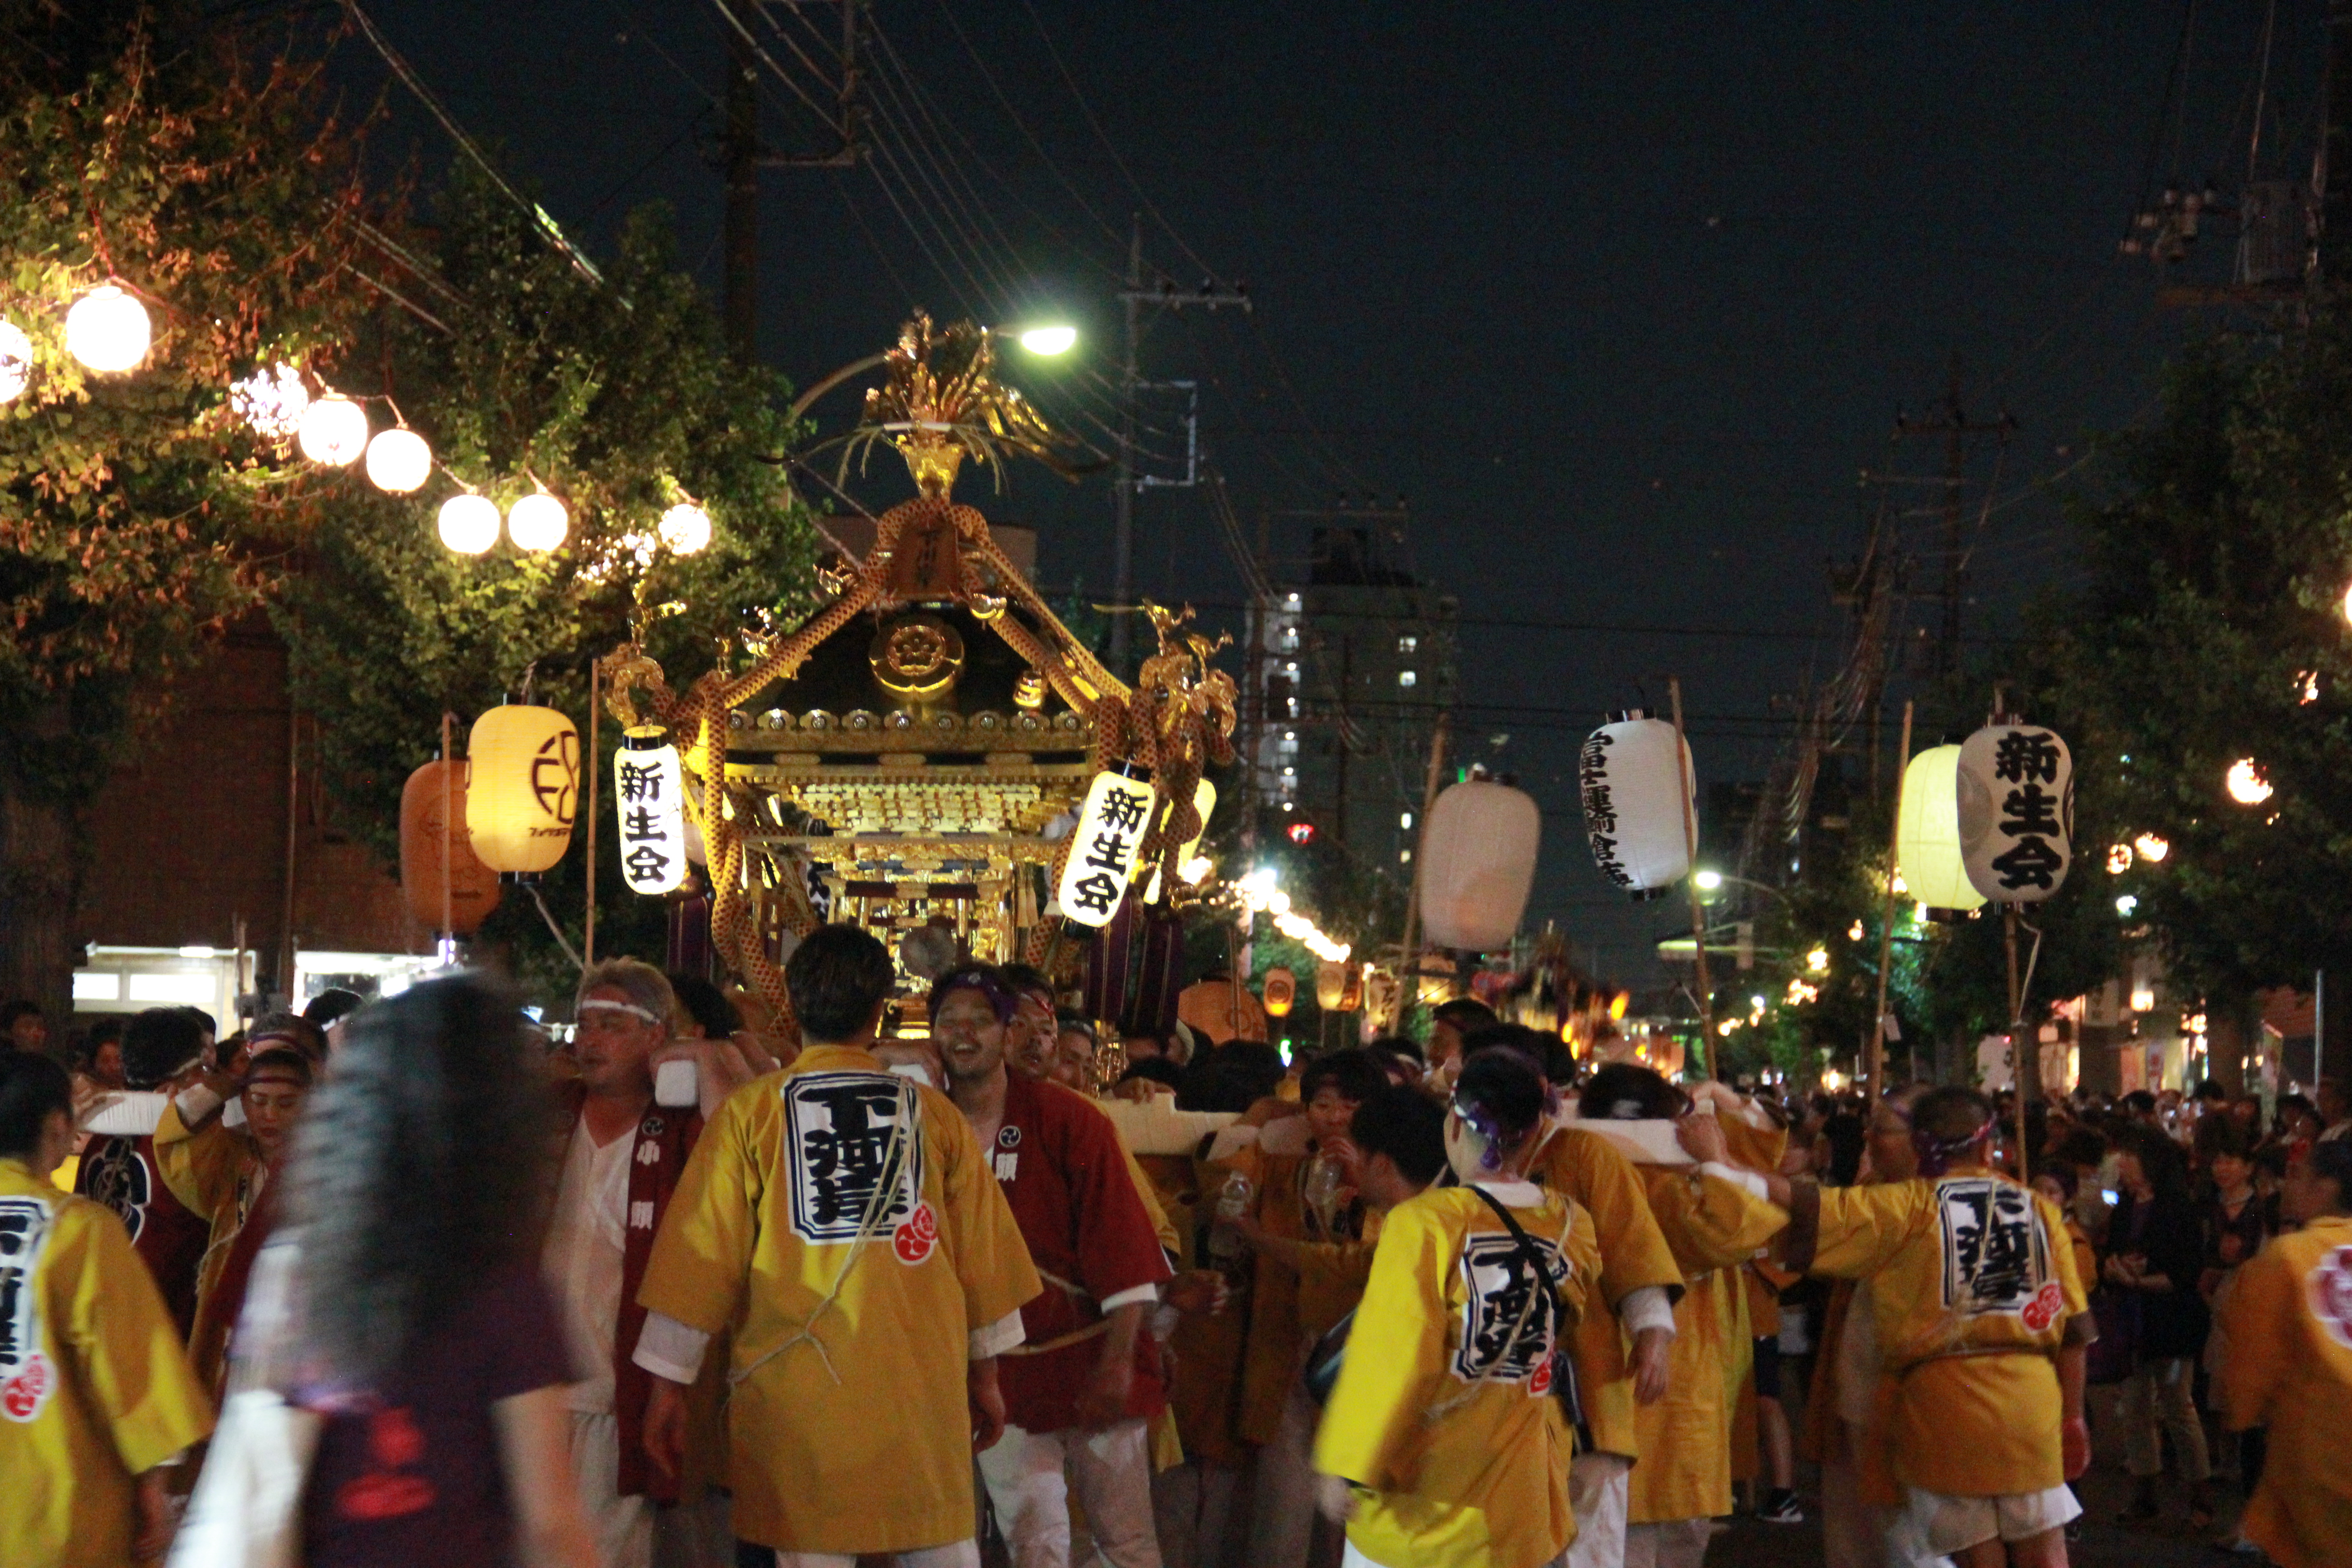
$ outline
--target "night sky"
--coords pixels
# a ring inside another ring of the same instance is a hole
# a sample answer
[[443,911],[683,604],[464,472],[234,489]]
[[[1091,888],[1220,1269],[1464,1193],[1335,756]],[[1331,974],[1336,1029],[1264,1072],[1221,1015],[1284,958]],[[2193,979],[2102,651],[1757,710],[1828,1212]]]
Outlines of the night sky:
[[[770,171],[762,184],[761,354],[801,383],[886,345],[910,305],[1003,323],[1066,318],[1086,332],[1079,363],[1048,368],[1008,356],[1010,376],[1073,429],[1099,441],[1114,410],[1118,288],[1130,213],[1143,213],[1147,261],[1181,284],[1245,279],[1257,310],[1163,318],[1146,342],[1144,374],[1202,384],[1202,435],[1247,529],[1263,510],[1408,497],[1414,520],[1402,561],[1461,598],[1463,734],[1535,792],[1548,814],[1532,923],[1557,918],[1586,958],[1620,980],[1647,980],[1656,907],[1635,914],[1592,871],[1572,788],[1575,743],[1610,708],[1664,700],[1667,676],[1682,677],[1704,783],[1760,776],[1785,731],[1772,700],[1834,673],[1845,651],[1824,568],[1857,550],[1884,472],[1895,511],[1932,511],[1941,442],[1888,440],[1896,408],[1930,415],[1957,353],[1969,416],[2016,416],[2020,435],[1971,458],[1969,633],[2000,635],[2034,590],[2063,582],[2070,549],[2052,487],[2096,485],[2084,437],[2146,416],[2168,351],[2219,319],[2157,308],[2155,269],[2116,247],[2152,178],[2241,184],[2262,70],[2262,5],[2184,26],[2179,5],[1886,6],[1233,5],[1062,0],[883,0],[874,7],[873,158],[855,171]],[[499,149],[567,229],[602,246],[628,208],[658,198],[676,210],[681,258],[717,294],[720,186],[711,166],[723,18],[710,0],[506,0],[497,6],[376,0],[369,11],[465,129]],[[1001,520],[1037,525],[1045,585],[1108,588],[1111,505],[1104,479],[1074,488],[1033,466],[999,499],[971,478],[959,492]],[[1201,491],[1157,490],[1139,505],[1139,585],[1153,595],[1231,605],[1240,587]],[[2276,5],[2259,174],[2307,174],[2321,62],[2317,4]],[[730,0],[782,72],[761,71],[769,141],[814,151],[823,138],[786,79],[821,98],[821,50],[787,7]],[[438,170],[453,145],[396,88],[378,153]],[[1906,518],[1916,585],[1938,579],[1940,521]],[[356,40],[337,55],[349,92],[373,96],[389,78]],[[2224,277],[2231,238],[2208,237],[2191,276]],[[877,507],[903,497],[880,467],[860,498]],[[802,5],[814,29],[835,31],[832,5]]]

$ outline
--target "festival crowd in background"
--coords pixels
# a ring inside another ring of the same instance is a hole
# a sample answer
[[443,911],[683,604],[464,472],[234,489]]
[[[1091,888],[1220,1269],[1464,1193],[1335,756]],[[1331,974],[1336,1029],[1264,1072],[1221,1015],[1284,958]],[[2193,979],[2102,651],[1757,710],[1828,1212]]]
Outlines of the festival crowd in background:
[[[2352,1561],[2352,1110],[2336,1085],[2265,1103],[2220,1089],[2015,1104],[1957,1086],[1779,1100],[1595,1058],[1461,999],[1437,1008],[1426,1043],[1401,1037],[1289,1061],[1266,1043],[1171,1034],[1099,1037],[1034,969],[961,962],[931,981],[926,1036],[897,1034],[892,957],[863,930],[828,925],[798,943],[785,972],[800,1042],[783,1061],[716,986],[620,958],[583,974],[568,1038],[551,1040],[497,979],[461,973],[371,1002],[337,991],[226,1039],[194,1009],[157,1009],[92,1026],[60,1067],[38,1008],[11,1005],[0,1059],[0,1561],[12,1568],[302,1563],[312,1568],[719,1568],[722,1564],[1169,1568],[1696,1567],[1736,1510],[1786,1524],[1819,1507],[1830,1563],[2063,1564],[2090,1451],[2085,1388],[2116,1384],[2133,1521],[2171,1517],[2290,1568]],[[1799,1499],[1799,1457],[1819,1465],[1818,1504]]]

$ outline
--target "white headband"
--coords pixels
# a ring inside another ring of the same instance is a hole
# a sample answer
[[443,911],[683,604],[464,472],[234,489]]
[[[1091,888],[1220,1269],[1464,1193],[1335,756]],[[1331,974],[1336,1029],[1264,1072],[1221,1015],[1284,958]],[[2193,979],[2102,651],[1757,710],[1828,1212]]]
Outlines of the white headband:
[[574,1012],[582,1014],[595,1010],[605,1010],[631,1014],[646,1024],[658,1025],[664,1021],[651,1011],[633,1004],[602,999],[591,999],[578,1002]]

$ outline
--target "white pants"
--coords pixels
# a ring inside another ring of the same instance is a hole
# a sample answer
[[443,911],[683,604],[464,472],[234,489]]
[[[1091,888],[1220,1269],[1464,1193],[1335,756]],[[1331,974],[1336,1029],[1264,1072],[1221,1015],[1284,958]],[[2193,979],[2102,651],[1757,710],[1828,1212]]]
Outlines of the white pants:
[[1631,1459],[1622,1455],[1595,1452],[1576,1454],[1571,1462],[1570,1477],[1571,1505],[1578,1534],[1563,1558],[1568,1568],[1625,1568]]
[[[898,1553],[893,1561],[901,1568],[980,1568],[982,1561],[976,1541],[968,1541]],[[858,1555],[775,1551],[776,1568],[855,1568]]]
[[644,1496],[624,1496],[617,1492],[619,1446],[617,1418],[613,1413],[572,1411],[570,1446],[572,1467],[579,1497],[594,1539],[599,1568],[653,1568],[654,1507]]
[[1705,1517],[1628,1525],[1623,1561],[1626,1568],[1701,1568],[1713,1531],[1714,1520]]
[[1239,1466],[1223,1466],[1192,1460],[1155,1475],[1152,1483],[1155,1526],[1164,1568],[1222,1568],[1227,1557],[1227,1538],[1233,1499],[1241,1473]]
[[1002,1440],[979,1455],[979,1468],[1015,1568],[1070,1568],[1071,1535],[1068,1494],[1074,1483],[1100,1557],[1114,1568],[1162,1568],[1154,1529],[1149,1423],[1131,1417],[1097,1432],[1076,1429],[1034,1434],[1008,1424]]
[[1251,1568],[1306,1568],[1317,1504],[1312,1447],[1320,1413],[1300,1382],[1295,1378],[1286,1395],[1276,1434],[1257,1452],[1255,1497],[1247,1561]]

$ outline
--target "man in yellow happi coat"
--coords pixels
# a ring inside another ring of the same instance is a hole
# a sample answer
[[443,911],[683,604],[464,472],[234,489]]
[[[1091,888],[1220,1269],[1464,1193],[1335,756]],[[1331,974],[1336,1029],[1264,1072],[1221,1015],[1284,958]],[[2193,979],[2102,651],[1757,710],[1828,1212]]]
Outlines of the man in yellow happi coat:
[[[1530,1174],[1546,1188],[1576,1202],[1591,1215],[1601,1260],[1597,1296],[1578,1324],[1570,1352],[1589,1447],[1580,1444],[1570,1468],[1577,1535],[1567,1559],[1569,1568],[1620,1568],[1624,1559],[1631,1470],[1639,1457],[1636,1406],[1656,1403],[1666,1391],[1675,1331],[1674,1303],[1684,1294],[1684,1274],[1649,1208],[1643,1182],[1632,1162],[1603,1136],[1568,1116],[1554,1118],[1530,1165]],[[1504,1025],[1475,1032],[1464,1043],[1465,1059],[1499,1046],[1514,1046],[1540,1062],[1548,1043],[1524,1026]]]
[[730,1097],[706,1127],[659,1230],[638,1298],[649,1314],[634,1359],[659,1379],[647,1416],[647,1450],[657,1468],[675,1470],[684,1447],[686,1396],[712,1334],[732,1327],[730,1419],[735,1534],[775,1552],[778,1568],[845,1568],[857,1553],[897,1553],[907,1568],[978,1568],[971,1454],[1001,1436],[1005,1416],[994,1357],[1022,1342],[1020,1307],[1042,1289],[1013,1215],[968,1122],[943,1094],[887,1074],[868,1050],[894,983],[887,950],[859,928],[830,925],[804,939],[786,966],[788,992],[809,1045],[787,1070],[758,1079]]
[[1787,1211],[1769,1201],[1763,1176],[1731,1165],[1717,1106],[1711,1098],[1692,1112],[1679,1089],[1651,1069],[1620,1062],[1596,1072],[1581,1097],[1580,1125],[1620,1142],[1643,1184],[1648,1207],[1680,1271],[1685,1291],[1674,1308],[1674,1334],[1664,1397],[1633,1409],[1636,1463],[1628,1481],[1625,1562],[1629,1568],[1696,1568],[1705,1555],[1712,1519],[1733,1509],[1730,1442],[1736,1397],[1752,1352],[1738,1268],[1787,1224]]
[[2083,1420],[2084,1351],[2095,1334],[2060,1210],[2046,1199],[1990,1168],[1992,1103],[1976,1090],[1948,1086],[1922,1096],[1912,1110],[1919,1173],[1911,1180],[1837,1189],[1796,1186],[1790,1201],[1797,1217],[1781,1247],[1789,1268],[1871,1282],[1872,1321],[1895,1403],[1888,1426],[1895,1477],[1904,1484],[1907,1519],[1927,1548],[1970,1568],[2064,1568],[2063,1526],[2081,1511],[2064,1482],[2088,1464],[2088,1435]]
[[48,1178],[74,1147],[70,1079],[45,1056],[0,1052],[0,1562],[11,1568],[121,1568],[159,1554],[170,1533],[160,1466],[208,1434],[212,1409],[186,1361],[173,1322],[121,1220],[101,1204],[58,1192]]
[[2269,1426],[2268,1455],[2260,1482],[2245,1510],[2240,1531],[2282,1568],[2314,1568],[2352,1563],[2352,1141],[2317,1142],[2305,1161],[2290,1170],[2283,1193],[2288,1215],[2304,1228],[2277,1237],[2236,1273],[2221,1318],[2228,1358],[2223,1380],[2231,1427]]

